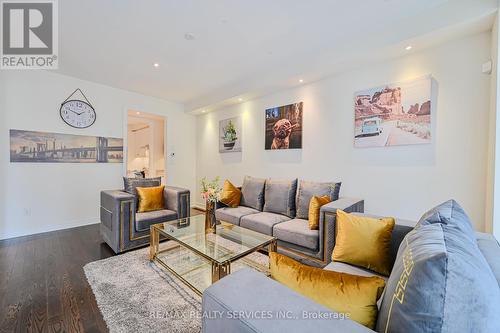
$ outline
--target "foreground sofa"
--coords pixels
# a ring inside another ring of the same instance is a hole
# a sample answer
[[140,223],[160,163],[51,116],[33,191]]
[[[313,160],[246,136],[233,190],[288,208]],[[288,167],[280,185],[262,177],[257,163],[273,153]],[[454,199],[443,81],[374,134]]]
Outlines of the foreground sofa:
[[[500,247],[497,240],[490,234],[475,233],[462,210],[454,201],[450,201],[425,214],[413,230],[407,221],[397,221],[392,236],[391,251],[395,264],[389,277],[384,277],[387,283],[380,302],[376,332],[500,332]],[[204,317],[202,323],[204,333],[227,332],[327,332],[331,333],[350,332],[374,332],[369,329],[347,318],[342,314],[334,312],[267,277],[263,274],[250,269],[243,269],[224,278],[204,291],[202,303]],[[332,262],[325,269],[366,276],[378,275],[374,272],[342,263]],[[396,256],[394,248],[399,248]]]
[[[106,190],[101,192],[100,221],[100,232],[103,239],[113,250],[116,254],[124,251],[142,246],[149,243],[149,231],[152,224],[174,220],[190,216],[190,190],[171,186],[166,186],[164,192],[165,209],[155,211],[139,213],[137,211],[137,195],[121,190]],[[158,186],[160,181],[156,180],[147,185],[154,186]]]
[[[336,210],[340,209],[346,212],[364,212],[364,201],[359,199],[343,197],[339,197],[341,183],[324,183],[299,180],[285,180],[263,179],[246,176],[241,188],[242,196],[240,206],[234,208],[218,203],[215,214],[217,220],[227,222],[262,233],[277,237],[278,251],[306,264],[321,267],[326,266],[331,260],[330,256],[333,248],[334,240],[334,223]],[[309,229],[308,213],[310,200],[313,195],[329,195],[333,201],[321,207],[318,230]]]

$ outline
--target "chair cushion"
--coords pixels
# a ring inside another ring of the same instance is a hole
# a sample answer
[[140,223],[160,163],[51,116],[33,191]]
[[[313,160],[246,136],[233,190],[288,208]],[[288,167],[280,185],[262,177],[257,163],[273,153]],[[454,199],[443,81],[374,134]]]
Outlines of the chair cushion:
[[165,222],[177,219],[177,212],[170,210],[164,209],[160,210],[138,213],[136,213],[136,231],[140,232],[141,231],[149,230],[150,225],[158,223]]
[[255,209],[248,207],[240,206],[235,208],[227,207],[220,208],[216,210],[215,214],[217,220],[219,220],[237,225],[240,225],[240,221],[241,217],[252,214],[259,213],[259,211]]
[[297,179],[291,180],[277,180],[267,179],[265,185],[265,192],[264,196],[265,202],[263,209],[266,212],[270,212],[285,215],[291,218],[295,217],[296,210],[295,207],[295,200],[297,185]]
[[415,228],[406,235],[399,249],[396,261],[388,281],[385,294],[383,298],[377,324],[377,332],[391,331],[399,331],[403,326],[405,332],[500,332],[500,317],[498,313],[500,306],[500,289],[491,269],[478,247],[470,221],[464,211],[453,199],[438,206],[424,215]]
[[251,177],[249,176],[245,176],[241,191],[242,193],[241,198],[240,205],[256,209],[262,212],[264,201],[264,195],[265,179]]
[[309,221],[302,219],[294,219],[279,224],[274,227],[273,235],[279,240],[298,245],[313,250],[317,250],[319,247],[319,230],[311,230],[309,227]]
[[290,219],[289,217],[282,215],[273,213],[265,212],[260,212],[255,214],[247,215],[241,218],[240,226],[251,230],[269,235],[273,235],[273,227],[277,224],[281,223]]
[[341,183],[327,182],[317,182],[305,181],[301,180],[298,185],[296,201],[296,218],[304,219],[308,219],[310,199],[314,196],[322,196],[326,195],[330,196],[331,201],[338,200],[339,196],[340,189]]
[[137,192],[136,188],[139,187],[151,187],[160,186],[161,184],[161,177],[151,178],[131,178],[123,177],[124,183],[124,188],[125,192],[127,192],[136,196],[137,196]]

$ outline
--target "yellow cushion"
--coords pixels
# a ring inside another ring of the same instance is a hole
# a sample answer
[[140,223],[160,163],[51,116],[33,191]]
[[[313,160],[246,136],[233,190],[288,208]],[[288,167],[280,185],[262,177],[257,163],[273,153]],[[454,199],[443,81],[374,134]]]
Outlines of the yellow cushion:
[[221,194],[220,202],[221,202],[230,207],[234,208],[239,206],[241,198],[241,191],[228,180],[226,179],[224,182],[223,186],[223,190]]
[[392,233],[395,223],[394,218],[381,218],[381,219],[358,216],[346,213],[341,210],[337,210],[336,215],[336,239],[333,251],[332,260],[339,261],[363,267],[387,276],[390,274],[390,245]]
[[381,278],[376,276],[370,277],[364,277],[317,268],[304,265],[290,258],[275,252],[270,252],[270,266],[271,276],[273,279],[320,304],[336,312],[345,314],[351,319],[371,329],[374,329],[378,312],[377,301],[380,297],[385,286],[385,281]]
[[164,209],[164,186],[157,186],[155,187],[138,187],[136,188],[138,196],[139,202],[138,212],[145,212]]
[[308,219],[309,223],[309,227],[311,230],[315,230],[319,229],[320,208],[324,205],[330,202],[331,202],[330,196],[326,195],[324,196],[319,197],[317,196],[313,196],[310,201],[309,208],[309,214]]

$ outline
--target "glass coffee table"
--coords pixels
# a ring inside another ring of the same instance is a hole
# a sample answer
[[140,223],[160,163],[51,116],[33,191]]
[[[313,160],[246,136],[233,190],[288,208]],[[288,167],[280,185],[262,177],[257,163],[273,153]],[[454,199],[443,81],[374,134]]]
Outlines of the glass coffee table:
[[[215,232],[206,227],[204,214],[158,224],[150,225],[150,261],[159,263],[163,267],[175,275],[199,295],[210,285],[233,271],[249,266],[264,272],[268,272],[268,264],[253,260],[260,256],[253,254],[259,250],[276,251],[276,238],[221,221],[215,228]],[[160,243],[160,239],[165,239],[171,241]]]

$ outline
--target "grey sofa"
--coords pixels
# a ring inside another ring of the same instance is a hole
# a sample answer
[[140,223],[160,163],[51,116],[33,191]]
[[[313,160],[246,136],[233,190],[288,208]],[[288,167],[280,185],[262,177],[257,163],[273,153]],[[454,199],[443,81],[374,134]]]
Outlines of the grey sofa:
[[[217,203],[215,215],[218,221],[223,221],[276,237],[278,246],[278,251],[306,264],[321,267],[326,266],[331,260],[331,254],[334,243],[334,223],[336,210],[340,209],[349,212],[364,212],[364,201],[359,199],[342,197],[339,198],[340,183],[323,183],[293,180],[260,179],[246,176],[241,188],[242,194],[241,202],[239,207],[233,208]],[[313,230],[309,228],[308,214],[309,202],[312,195],[329,195],[333,201],[321,207],[319,225],[319,230]]]
[[[389,277],[383,277],[386,281],[386,286],[380,301],[376,332],[500,332],[500,318],[498,314],[500,303],[500,247],[493,235],[474,232],[470,224],[457,222],[465,216],[460,209],[454,208],[455,201],[450,201],[425,214],[414,229],[410,225],[415,223],[398,220],[392,235],[391,256],[395,264]],[[202,301],[203,314],[202,327],[203,333],[228,332],[327,332],[331,333],[350,332],[374,332],[364,326],[326,308],[252,269],[242,269],[224,278],[205,290]],[[367,276],[378,275],[373,272],[343,263],[332,262],[323,269]]]
[[116,253],[139,247],[149,243],[149,235],[150,225],[157,223],[173,220],[190,216],[190,190],[171,186],[166,186],[164,191],[165,209],[156,211],[137,213],[137,196],[122,190],[106,190],[101,192],[100,221],[100,232],[103,239],[113,250]]

